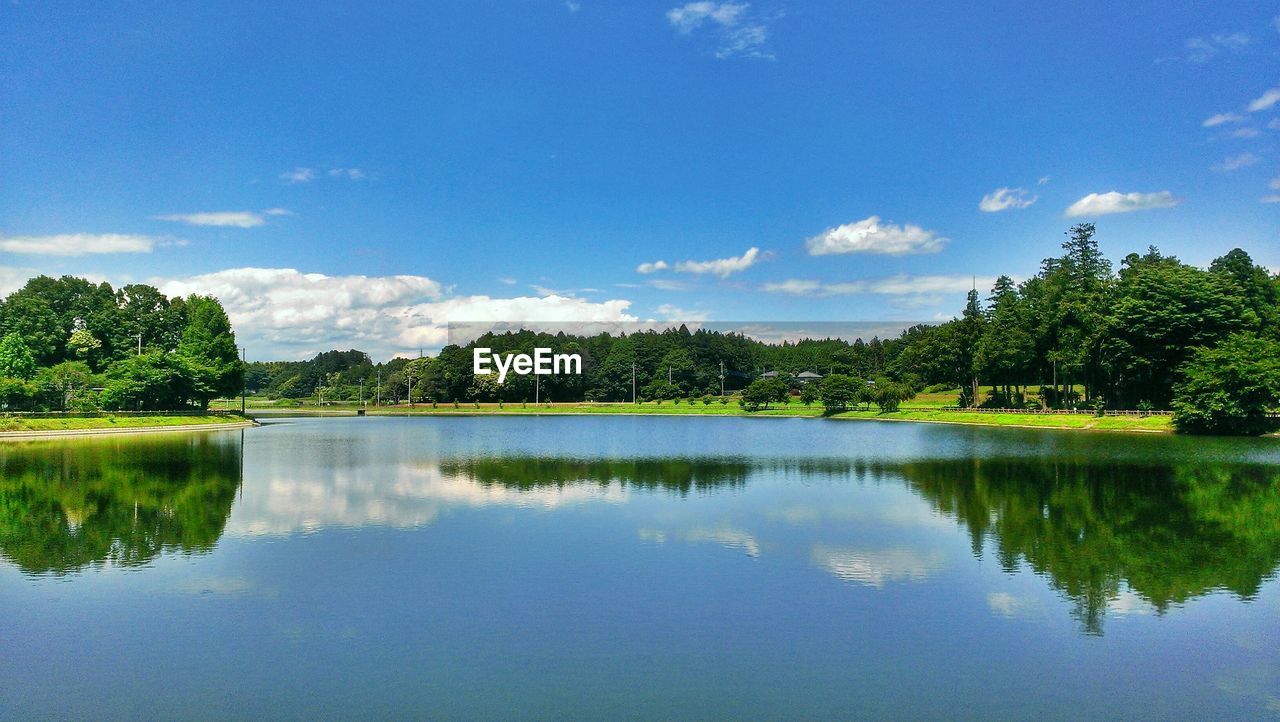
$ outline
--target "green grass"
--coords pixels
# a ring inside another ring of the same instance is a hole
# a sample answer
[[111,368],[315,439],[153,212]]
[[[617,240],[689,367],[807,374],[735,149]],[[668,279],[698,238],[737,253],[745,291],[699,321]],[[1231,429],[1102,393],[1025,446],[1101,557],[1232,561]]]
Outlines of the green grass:
[[171,427],[195,425],[232,423],[243,420],[237,416],[208,415],[192,416],[157,415],[125,416],[106,415],[88,418],[75,417],[61,418],[26,418],[12,417],[0,418],[0,432],[45,431],[72,431],[97,429]]
[[[368,415],[474,415],[478,414],[539,415],[659,415],[771,417],[821,417],[823,408],[817,404],[807,407],[802,404],[772,405],[769,409],[752,412],[743,411],[735,402],[724,405],[714,401],[711,405],[682,403],[678,405],[668,401],[661,404],[650,402],[639,404],[617,403],[562,403],[543,405],[508,403],[500,407],[495,403],[460,403],[456,409],[452,403],[443,403],[434,408],[429,404],[389,407],[368,407]],[[1171,432],[1173,428],[1169,416],[1133,417],[1098,417],[1080,414],[1021,414],[947,410],[926,406],[917,406],[914,401],[896,412],[881,412],[875,409],[848,411],[835,414],[832,418],[858,420],[907,421],[994,426],[1117,431]],[[325,407],[326,411],[354,411],[354,405]]]
[[[481,403],[478,408],[474,403],[462,403],[456,408],[450,403],[443,403],[434,408],[429,404],[417,404],[411,408],[407,406],[368,408],[366,413],[373,415],[434,414],[438,415],[492,413],[517,414],[600,414],[657,415],[812,416],[820,416],[823,408],[817,404],[808,408],[796,402],[788,406],[773,405],[768,409],[749,413],[743,410],[734,402],[724,405],[714,402],[708,406],[698,402],[692,405],[686,403],[676,404],[668,401],[661,404],[650,402],[640,404],[618,403],[559,403],[548,406],[530,404],[523,406],[519,403],[506,403],[501,408],[495,403]],[[334,406],[331,410],[343,408]]]
[[1114,431],[1173,432],[1173,425],[1169,416],[1134,417],[1097,417],[1090,415],[1058,414],[1024,414],[907,409],[898,412],[856,411],[837,414],[834,418],[926,422],[994,426]]

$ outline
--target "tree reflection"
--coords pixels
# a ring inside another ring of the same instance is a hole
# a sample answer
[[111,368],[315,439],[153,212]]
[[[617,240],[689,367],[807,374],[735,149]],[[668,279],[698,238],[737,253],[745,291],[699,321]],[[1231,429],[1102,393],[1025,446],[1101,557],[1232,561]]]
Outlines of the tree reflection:
[[1280,562],[1280,468],[1253,465],[1179,464],[1095,464],[1076,460],[1032,459],[925,460],[885,469],[904,476],[909,486],[939,510],[954,517],[968,529],[975,555],[981,556],[989,539],[1002,567],[1011,572],[1024,562],[1075,603],[1074,613],[1087,632],[1100,634],[1109,602],[1115,601],[1126,586],[1151,604],[1157,612],[1215,590],[1227,590],[1244,599],[1252,599]]
[[922,460],[905,463],[831,458],[811,459],[692,458],[588,459],[515,456],[456,459],[441,463],[441,472],[481,484],[520,489],[592,484],[668,490],[679,494],[741,488],[760,473],[852,478],[890,483],[899,481],[968,531],[975,557],[992,548],[1001,567],[1012,574],[1024,563],[1072,602],[1074,615],[1088,633],[1101,634],[1106,613],[1128,589],[1150,604],[1157,613],[1207,593],[1222,589],[1251,600],[1280,565],[1280,467],[1183,461],[1166,463],[1095,462],[1079,457],[1050,457]]
[[138,567],[163,552],[200,553],[211,550],[224,530],[241,477],[241,435],[220,434],[29,443],[0,449],[0,553],[28,573],[66,574],[93,564]]
[[625,487],[653,490],[660,489],[684,495],[694,491],[704,492],[743,487],[751,475],[767,471],[798,474],[803,477],[847,475],[855,466],[844,459],[791,459],[761,460],[742,458],[687,457],[669,458],[585,458],[518,456],[496,456],[448,459],[440,463],[441,472],[447,476],[464,478],[483,485],[499,485],[510,488],[562,487],[575,484],[593,484],[604,486],[616,483]]

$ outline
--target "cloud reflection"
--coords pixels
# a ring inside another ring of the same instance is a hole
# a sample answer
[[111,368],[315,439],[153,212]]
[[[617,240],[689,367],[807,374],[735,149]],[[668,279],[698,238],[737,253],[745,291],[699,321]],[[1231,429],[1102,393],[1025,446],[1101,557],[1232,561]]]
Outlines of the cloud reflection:
[[516,488],[481,483],[467,476],[444,473],[438,464],[425,462],[393,466],[305,469],[289,472],[274,469],[271,478],[247,484],[227,527],[228,533],[244,536],[282,535],[313,532],[326,528],[356,528],[368,526],[411,528],[429,524],[450,507],[476,508],[500,506],[549,509],[590,502],[625,503],[629,492],[619,485],[579,484],[530,488]]
[[865,550],[853,548],[831,547],[819,544],[813,547],[811,559],[814,564],[843,580],[882,589],[887,583],[901,581],[922,582],[943,565],[943,555],[936,552],[923,553],[903,548],[880,550]]

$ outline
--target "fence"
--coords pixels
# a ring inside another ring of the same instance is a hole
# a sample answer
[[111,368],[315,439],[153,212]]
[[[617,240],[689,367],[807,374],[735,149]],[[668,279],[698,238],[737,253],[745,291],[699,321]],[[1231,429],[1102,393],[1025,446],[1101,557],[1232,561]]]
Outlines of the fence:
[[[1097,410],[1087,409],[1041,409],[968,407],[950,406],[941,408],[950,411],[960,411],[984,413],[1000,413],[1044,415],[1098,415]],[[1143,411],[1139,410],[1104,410],[1102,414],[1108,416],[1136,416],[1140,417],[1155,416],[1171,416],[1173,412],[1160,410]]]

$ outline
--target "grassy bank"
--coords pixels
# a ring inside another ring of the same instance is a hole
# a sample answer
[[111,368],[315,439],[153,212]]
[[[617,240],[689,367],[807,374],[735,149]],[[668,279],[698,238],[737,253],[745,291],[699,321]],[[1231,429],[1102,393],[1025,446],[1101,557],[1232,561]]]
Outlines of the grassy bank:
[[78,431],[108,429],[134,429],[191,426],[234,423],[244,421],[243,417],[222,415],[137,415],[121,416],[106,414],[96,417],[40,417],[36,418],[10,417],[0,418],[0,433],[23,432],[37,432]]
[[1174,428],[1170,416],[1151,416],[1147,417],[1125,416],[1099,417],[1090,415],[993,413],[920,409],[905,409],[897,412],[881,413],[874,411],[857,411],[838,414],[835,418],[925,422],[991,426],[1143,432],[1172,432]]
[[[824,412],[820,405],[806,406],[796,403],[748,413],[734,403],[722,405],[716,401],[709,405],[665,402],[661,404],[560,403],[551,405],[491,404],[441,404],[434,408],[429,404],[388,407],[368,407],[368,415],[473,415],[478,414],[537,415],[613,415],[741,416],[746,417],[822,417]],[[908,405],[896,412],[881,412],[875,409],[848,411],[831,416],[837,419],[922,422],[994,426],[1110,431],[1171,432],[1173,428],[1169,416],[1131,417],[1098,417],[1090,415],[1050,414],[1023,414],[944,410],[933,407]],[[355,405],[325,407],[325,413],[355,413]],[[286,413],[285,409],[258,409]]]

